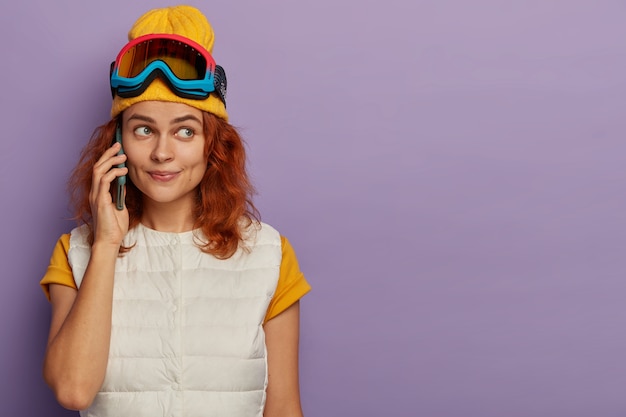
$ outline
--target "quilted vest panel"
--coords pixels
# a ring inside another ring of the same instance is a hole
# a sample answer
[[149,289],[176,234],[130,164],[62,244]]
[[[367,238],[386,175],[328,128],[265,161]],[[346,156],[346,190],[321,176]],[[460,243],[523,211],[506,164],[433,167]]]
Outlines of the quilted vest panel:
[[[202,417],[262,417],[267,383],[267,364],[263,320],[277,284],[282,253],[279,233],[266,223],[250,230],[244,246],[229,259],[221,260],[200,251],[194,243],[194,232],[178,233],[157,232],[140,225],[130,230],[123,243],[133,248],[116,262],[110,351],[105,380],[91,407],[81,412],[82,417]],[[76,282],[80,286],[90,255],[86,227],[82,226],[71,231],[68,257]]]

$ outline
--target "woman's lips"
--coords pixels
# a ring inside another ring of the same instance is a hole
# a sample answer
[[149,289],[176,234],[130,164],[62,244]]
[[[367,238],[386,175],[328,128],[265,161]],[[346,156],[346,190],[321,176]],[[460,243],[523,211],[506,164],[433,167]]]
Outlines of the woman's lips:
[[153,180],[161,182],[167,182],[175,178],[178,174],[178,172],[160,171],[149,171],[148,173]]

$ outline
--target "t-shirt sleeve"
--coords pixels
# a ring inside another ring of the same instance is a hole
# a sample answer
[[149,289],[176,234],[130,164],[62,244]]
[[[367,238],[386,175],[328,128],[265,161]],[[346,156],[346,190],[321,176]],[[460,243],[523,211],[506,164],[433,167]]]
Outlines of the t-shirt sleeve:
[[49,265],[45,274],[40,283],[46,297],[50,300],[49,285],[54,284],[64,285],[76,289],[77,287],[73,277],[73,273],[68,261],[68,255],[70,236],[69,234],[63,234],[57,242],[53,250]]
[[282,256],[279,277],[275,294],[269,305],[265,319],[265,323],[285,310],[311,290],[311,287],[300,270],[294,249],[286,238],[281,235]]

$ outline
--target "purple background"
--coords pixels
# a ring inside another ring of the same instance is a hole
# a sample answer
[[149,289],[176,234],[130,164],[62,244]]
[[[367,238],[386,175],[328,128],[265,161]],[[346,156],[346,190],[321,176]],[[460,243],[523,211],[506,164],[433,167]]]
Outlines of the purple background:
[[[302,301],[301,376],[303,404],[306,416],[549,417],[624,416],[626,405],[625,209],[626,3],[606,0],[445,0],[319,0],[308,2],[276,1],[190,2],[205,11],[216,31],[215,58],[228,71],[230,121],[241,129],[250,150],[250,171],[260,194],[256,201],[264,218],[292,240],[304,272],[315,289]],[[40,376],[50,308],[38,285],[57,237],[74,225],[67,219],[65,181],[92,129],[108,119],[110,96],[107,80],[109,64],[125,41],[126,32],[141,12],[170,2],[114,0],[104,2],[24,0],[1,3],[0,30],[3,39],[1,108],[0,179],[3,241],[0,304],[0,416],[75,416],[59,407]]]

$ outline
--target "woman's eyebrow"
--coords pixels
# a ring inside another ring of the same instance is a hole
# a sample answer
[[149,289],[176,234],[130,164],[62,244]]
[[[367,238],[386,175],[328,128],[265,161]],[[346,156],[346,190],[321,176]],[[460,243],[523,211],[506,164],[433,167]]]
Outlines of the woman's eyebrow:
[[155,123],[155,120],[147,116],[142,115],[138,114],[134,114],[128,118],[128,121],[133,120],[138,120],[150,123]]
[[186,115],[173,119],[171,123],[172,124],[180,123],[189,120],[193,120],[201,124],[202,124],[202,121],[200,119],[193,115],[189,114],[190,115]]

